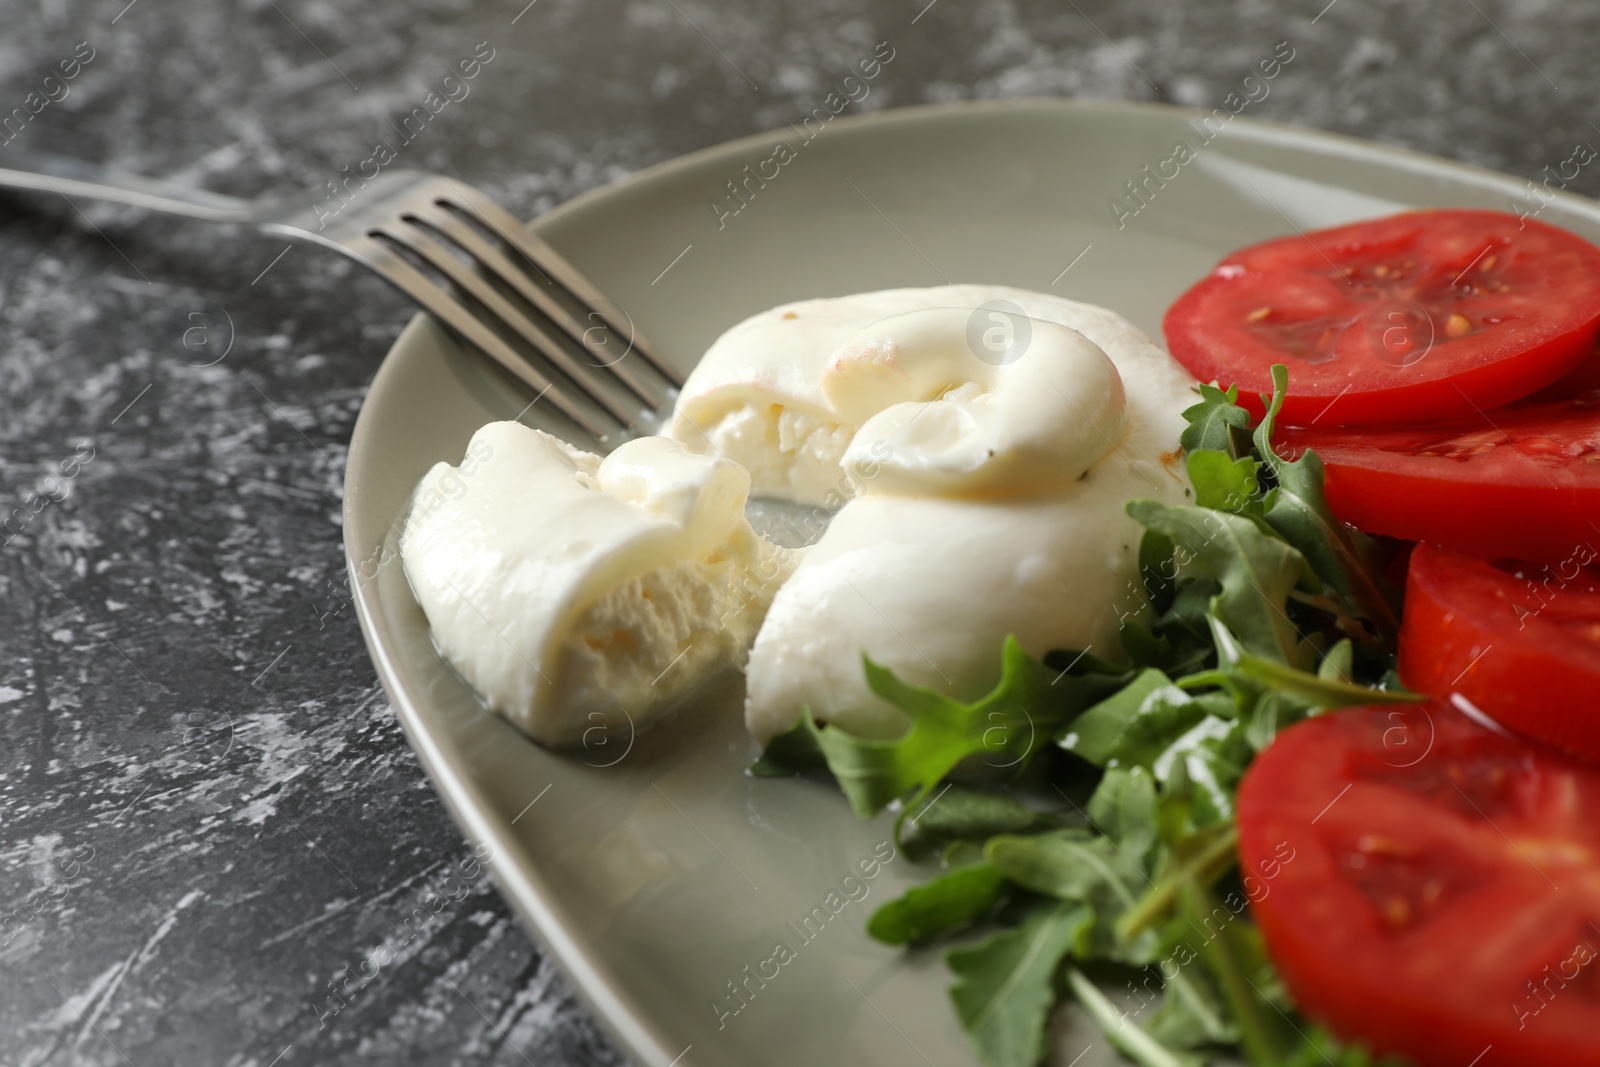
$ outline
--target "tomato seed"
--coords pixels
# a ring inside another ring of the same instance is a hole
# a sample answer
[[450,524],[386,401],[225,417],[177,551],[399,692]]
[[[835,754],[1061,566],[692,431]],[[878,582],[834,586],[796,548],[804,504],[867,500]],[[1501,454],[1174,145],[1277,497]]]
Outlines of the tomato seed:
[[1394,839],[1374,834],[1365,834],[1356,840],[1356,848],[1363,853],[1370,855],[1379,855],[1405,858],[1414,855],[1414,849]]

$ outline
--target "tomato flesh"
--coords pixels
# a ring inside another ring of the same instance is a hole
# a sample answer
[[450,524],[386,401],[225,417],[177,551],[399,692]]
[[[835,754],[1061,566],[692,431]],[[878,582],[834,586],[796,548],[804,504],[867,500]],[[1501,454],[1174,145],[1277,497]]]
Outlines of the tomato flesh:
[[1329,506],[1339,518],[1368,532],[1447,545],[1475,554],[1559,562],[1569,558],[1583,545],[1600,539],[1600,389],[1563,399],[1530,400],[1448,423],[1387,430],[1286,429],[1279,438],[1289,455],[1314,448],[1326,467],[1325,485]]
[[1242,403],[1260,413],[1258,394],[1272,392],[1270,367],[1278,362],[1289,365],[1289,392],[1282,412],[1286,424],[1395,425],[1467,415],[1523,397],[1569,372],[1592,350],[1600,320],[1600,249],[1567,231],[1500,212],[1453,210],[1417,212],[1269,241],[1233,253],[1171,306],[1163,323],[1171,354],[1201,380],[1240,385]]
[[1565,400],[1600,391],[1600,349],[1596,349],[1569,374],[1528,396],[1527,401],[1534,402]]
[[1600,819],[1600,772],[1547,749],[1489,730],[1442,703],[1407,707],[1357,708],[1323,716],[1286,729],[1246,773],[1238,794],[1239,853],[1244,872],[1274,872],[1251,906],[1273,960],[1299,1007],[1340,1034],[1412,1059],[1420,1067],[1514,1067],[1600,1064]]
[[1399,644],[1400,677],[1410,687],[1443,701],[1458,693],[1504,727],[1590,760],[1600,761],[1600,567],[1594,564],[1600,553],[1588,546],[1558,565],[1492,563],[1426,544],[1413,553],[1408,576],[1404,619]]

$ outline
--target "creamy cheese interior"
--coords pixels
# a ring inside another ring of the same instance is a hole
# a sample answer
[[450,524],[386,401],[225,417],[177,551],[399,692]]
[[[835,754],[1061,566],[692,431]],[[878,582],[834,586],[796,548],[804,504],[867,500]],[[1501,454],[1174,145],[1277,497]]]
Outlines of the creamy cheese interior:
[[743,515],[749,480],[727,460],[694,454],[663,437],[628,442],[603,459],[512,421],[486,425],[473,436],[460,466],[439,463],[420,481],[400,547],[405,571],[442,652],[492,709],[545,745],[574,744],[599,723],[615,734],[619,712],[640,727],[711,674],[742,661],[774,591],[789,569],[788,554],[756,536]]
[[[994,428],[956,419],[919,431],[905,407],[888,422],[902,436],[863,430],[847,445],[854,493],[775,597],[749,656],[746,723],[762,744],[793,724],[803,707],[860,735],[886,737],[904,732],[904,717],[869,691],[860,662],[863,651],[907,680],[970,701],[997,683],[1001,642],[1011,633],[1036,657],[1056,648],[1088,648],[1114,658],[1120,621],[1145,609],[1137,581],[1137,550],[1142,530],[1123,510],[1127,500],[1142,497],[1180,504],[1190,491],[1177,452],[1183,409],[1193,402],[1192,379],[1144,334],[1110,310],[1001,286],[952,286],[865,294],[786,306],[757,316],[722,337],[688,384],[691,411],[720,426],[708,413],[793,405],[842,427],[869,426],[897,407],[874,414],[841,410],[824,389],[830,362],[857,333],[919,308],[974,308],[991,301],[1010,301],[1034,321],[1036,346],[1054,323],[1083,338],[1095,352],[1053,371],[1083,376],[1079,381],[1052,378],[1072,402],[1053,408],[1061,420],[1057,464],[1083,463],[1065,485],[1051,465],[1023,464],[981,493],[969,489],[994,473],[973,465],[968,492],[957,477],[908,485],[896,478],[876,479],[861,464],[876,453],[886,464],[921,435],[940,439],[942,448],[966,449]],[[1023,392],[1002,405],[993,379],[945,395],[951,405],[990,399],[998,427],[1014,424],[1033,409]],[[1105,380],[1097,354],[1114,366],[1122,393],[1118,416],[1082,404]],[[1030,348],[1019,355],[1016,368],[1043,354]],[[803,500],[806,486],[788,489]]]

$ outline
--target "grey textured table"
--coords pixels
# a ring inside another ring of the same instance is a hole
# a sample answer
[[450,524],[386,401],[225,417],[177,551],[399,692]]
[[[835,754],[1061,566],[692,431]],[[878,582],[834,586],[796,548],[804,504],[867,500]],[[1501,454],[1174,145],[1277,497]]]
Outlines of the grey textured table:
[[[620,1058],[501,903],[431,791],[377,687],[343,588],[339,519],[344,449],[367,382],[409,313],[401,300],[332,255],[242,233],[40,197],[0,201],[0,857],[0,1064],[603,1064]],[[892,40],[897,58],[854,110],[983,97],[1083,94],[1217,106],[1278,40],[1291,41],[1297,58],[1250,114],[1377,138],[1540,179],[1584,142],[1600,146],[1599,7],[1548,0],[1225,0],[1218,2],[823,0],[805,4],[571,0],[244,0],[5,0],[0,5],[0,146],[49,148],[243,195],[318,186],[369,155],[433,91],[446,102],[403,150],[406,164],[462,175],[528,216],[651,162],[802,117],[875,41]],[[395,959],[361,989],[349,975],[380,942]],[[488,56],[470,82],[444,82],[461,60]],[[1571,187],[1600,191],[1600,168],[1587,168]]]

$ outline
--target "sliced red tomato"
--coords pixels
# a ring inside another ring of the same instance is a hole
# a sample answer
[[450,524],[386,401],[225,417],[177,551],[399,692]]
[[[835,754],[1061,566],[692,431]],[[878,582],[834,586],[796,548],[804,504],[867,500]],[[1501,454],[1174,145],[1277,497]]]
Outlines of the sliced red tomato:
[[1459,693],[1502,726],[1585,758],[1600,761],[1600,566],[1600,551],[1587,545],[1560,564],[1492,563],[1424,544],[1412,554],[1399,649],[1400,676],[1409,687],[1444,701]]
[[1600,348],[1593,352],[1570,373],[1531,395],[1526,399],[1531,402],[1538,402],[1568,399],[1600,390]]
[[1252,909],[1272,958],[1299,1007],[1337,1033],[1412,1059],[1420,1067],[1575,1067],[1600,1064],[1600,789],[1600,772],[1551,750],[1489,730],[1443,704],[1357,708],[1316,718],[1285,730],[1243,777],[1237,804],[1240,861],[1259,887]]
[[1478,555],[1561,562],[1589,543],[1600,547],[1600,391],[1564,399],[1527,401],[1452,422],[1408,429],[1360,430],[1286,429],[1279,437],[1289,455],[1314,448],[1327,468],[1325,486],[1329,505],[1337,516],[1363,530],[1411,540],[1441,543]]
[[1592,349],[1600,324],[1600,248],[1568,232],[1533,220],[1491,211],[1445,210],[1411,213],[1273,240],[1234,252],[1169,308],[1163,327],[1172,355],[1201,380],[1240,386],[1241,402],[1260,413],[1258,394],[1272,392],[1270,366],[1283,362],[1289,366],[1289,393],[1282,412],[1286,424],[1402,425],[1475,413],[1527,395],[1570,371]]

